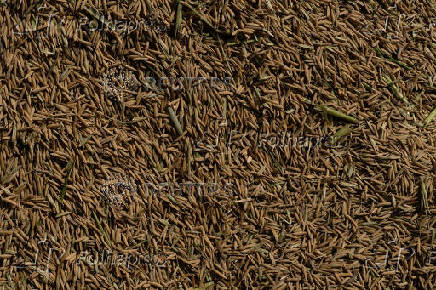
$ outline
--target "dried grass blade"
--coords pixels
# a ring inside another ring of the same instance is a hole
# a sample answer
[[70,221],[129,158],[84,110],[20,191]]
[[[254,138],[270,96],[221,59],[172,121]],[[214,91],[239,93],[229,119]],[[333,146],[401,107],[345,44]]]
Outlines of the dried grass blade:
[[64,199],[65,193],[66,193],[67,187],[72,170],[73,169],[74,161],[69,161],[66,167],[67,173],[63,187],[61,191],[61,203]]
[[168,109],[169,114],[172,121],[179,135],[182,135],[183,133],[183,131],[180,123],[173,109],[169,106]]
[[178,0],[177,3],[176,12],[175,27],[174,32],[174,36],[177,37],[177,35],[180,30],[182,19],[182,5],[180,0]]
[[427,214],[431,213],[429,212],[428,199],[426,187],[424,180],[424,178],[421,178],[421,206],[425,213]]

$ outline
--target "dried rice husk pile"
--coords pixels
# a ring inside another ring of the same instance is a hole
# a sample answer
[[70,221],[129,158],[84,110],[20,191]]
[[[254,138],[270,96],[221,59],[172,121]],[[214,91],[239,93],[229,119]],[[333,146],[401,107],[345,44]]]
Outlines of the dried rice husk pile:
[[[77,1],[3,1],[0,5],[0,285],[5,287],[66,288],[259,288],[263,287],[308,289],[333,288],[410,288],[431,289],[436,287],[435,211],[436,151],[435,123],[429,116],[436,106],[436,7],[433,1],[176,1]],[[146,80],[165,78],[196,78],[192,85],[185,84],[178,90],[168,85],[150,91]],[[82,258],[85,251],[94,258],[108,252],[141,261],[85,262]],[[196,80],[203,78],[231,79],[231,85],[218,90]],[[145,24],[129,32],[110,28],[115,21]],[[321,140],[325,141],[293,144],[290,140]],[[338,111],[354,119],[337,118]],[[186,183],[201,185],[186,188]],[[104,28],[95,30],[95,23]]]

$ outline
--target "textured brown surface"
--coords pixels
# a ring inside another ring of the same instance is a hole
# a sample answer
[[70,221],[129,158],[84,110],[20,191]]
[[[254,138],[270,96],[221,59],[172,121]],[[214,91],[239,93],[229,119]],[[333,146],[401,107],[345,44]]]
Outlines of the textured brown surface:
[[[44,1],[8,1],[0,6],[0,287],[73,288],[259,288],[263,287],[309,289],[436,288],[436,208],[435,204],[436,154],[435,120],[424,127],[422,123],[436,107],[436,5],[434,1],[253,1],[220,1],[182,2],[181,22],[175,34],[177,1]],[[185,84],[177,91],[167,84],[160,90],[147,91],[147,80],[164,78],[231,78],[231,85],[215,89],[205,83]],[[91,31],[88,25],[97,13],[107,16],[105,22],[119,20],[145,24],[124,35],[120,29]],[[99,262],[88,266],[81,258],[86,250],[96,257],[108,252],[139,260],[132,264]],[[319,110],[322,105],[356,118],[357,122],[344,129],[346,121]],[[38,31],[19,34],[30,27],[38,15]],[[330,139],[342,128],[344,136],[331,145]],[[39,265],[32,265],[38,252]],[[47,256],[53,247],[49,264]]]

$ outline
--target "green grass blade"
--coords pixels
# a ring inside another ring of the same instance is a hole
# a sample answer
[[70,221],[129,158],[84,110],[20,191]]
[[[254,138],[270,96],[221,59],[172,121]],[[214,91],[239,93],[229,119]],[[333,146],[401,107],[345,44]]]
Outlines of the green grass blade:
[[436,107],[427,117],[424,121],[424,126],[427,126],[436,116]]
[[358,121],[353,117],[347,115],[339,111],[337,111],[333,109],[323,105],[317,107],[329,115],[334,117],[339,118],[352,123],[358,123]]

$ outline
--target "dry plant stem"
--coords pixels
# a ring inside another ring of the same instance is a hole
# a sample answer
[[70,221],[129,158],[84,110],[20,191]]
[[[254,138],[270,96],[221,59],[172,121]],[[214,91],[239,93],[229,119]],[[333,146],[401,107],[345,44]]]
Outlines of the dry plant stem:
[[75,161],[69,161],[66,167],[67,173],[63,187],[61,191],[61,202],[63,202],[69,180],[69,178],[71,174],[72,170],[74,166]]
[[168,110],[170,117],[170,118],[174,125],[178,134],[181,135],[183,134],[183,131],[180,123],[173,109],[169,106],[168,105]]
[[176,14],[175,25],[175,30],[174,28],[175,35],[173,36],[177,37],[177,35],[180,30],[182,19],[182,7],[181,0],[177,0]]
[[429,214],[430,212],[429,213],[428,199],[426,186],[424,180],[423,176],[421,179],[421,208],[424,210],[425,214]]
[[188,178],[191,177],[192,172],[191,172],[192,154],[192,147],[190,143],[189,144],[189,140],[187,137],[186,141],[187,147],[186,151],[187,150],[186,154],[187,158],[187,172]]

